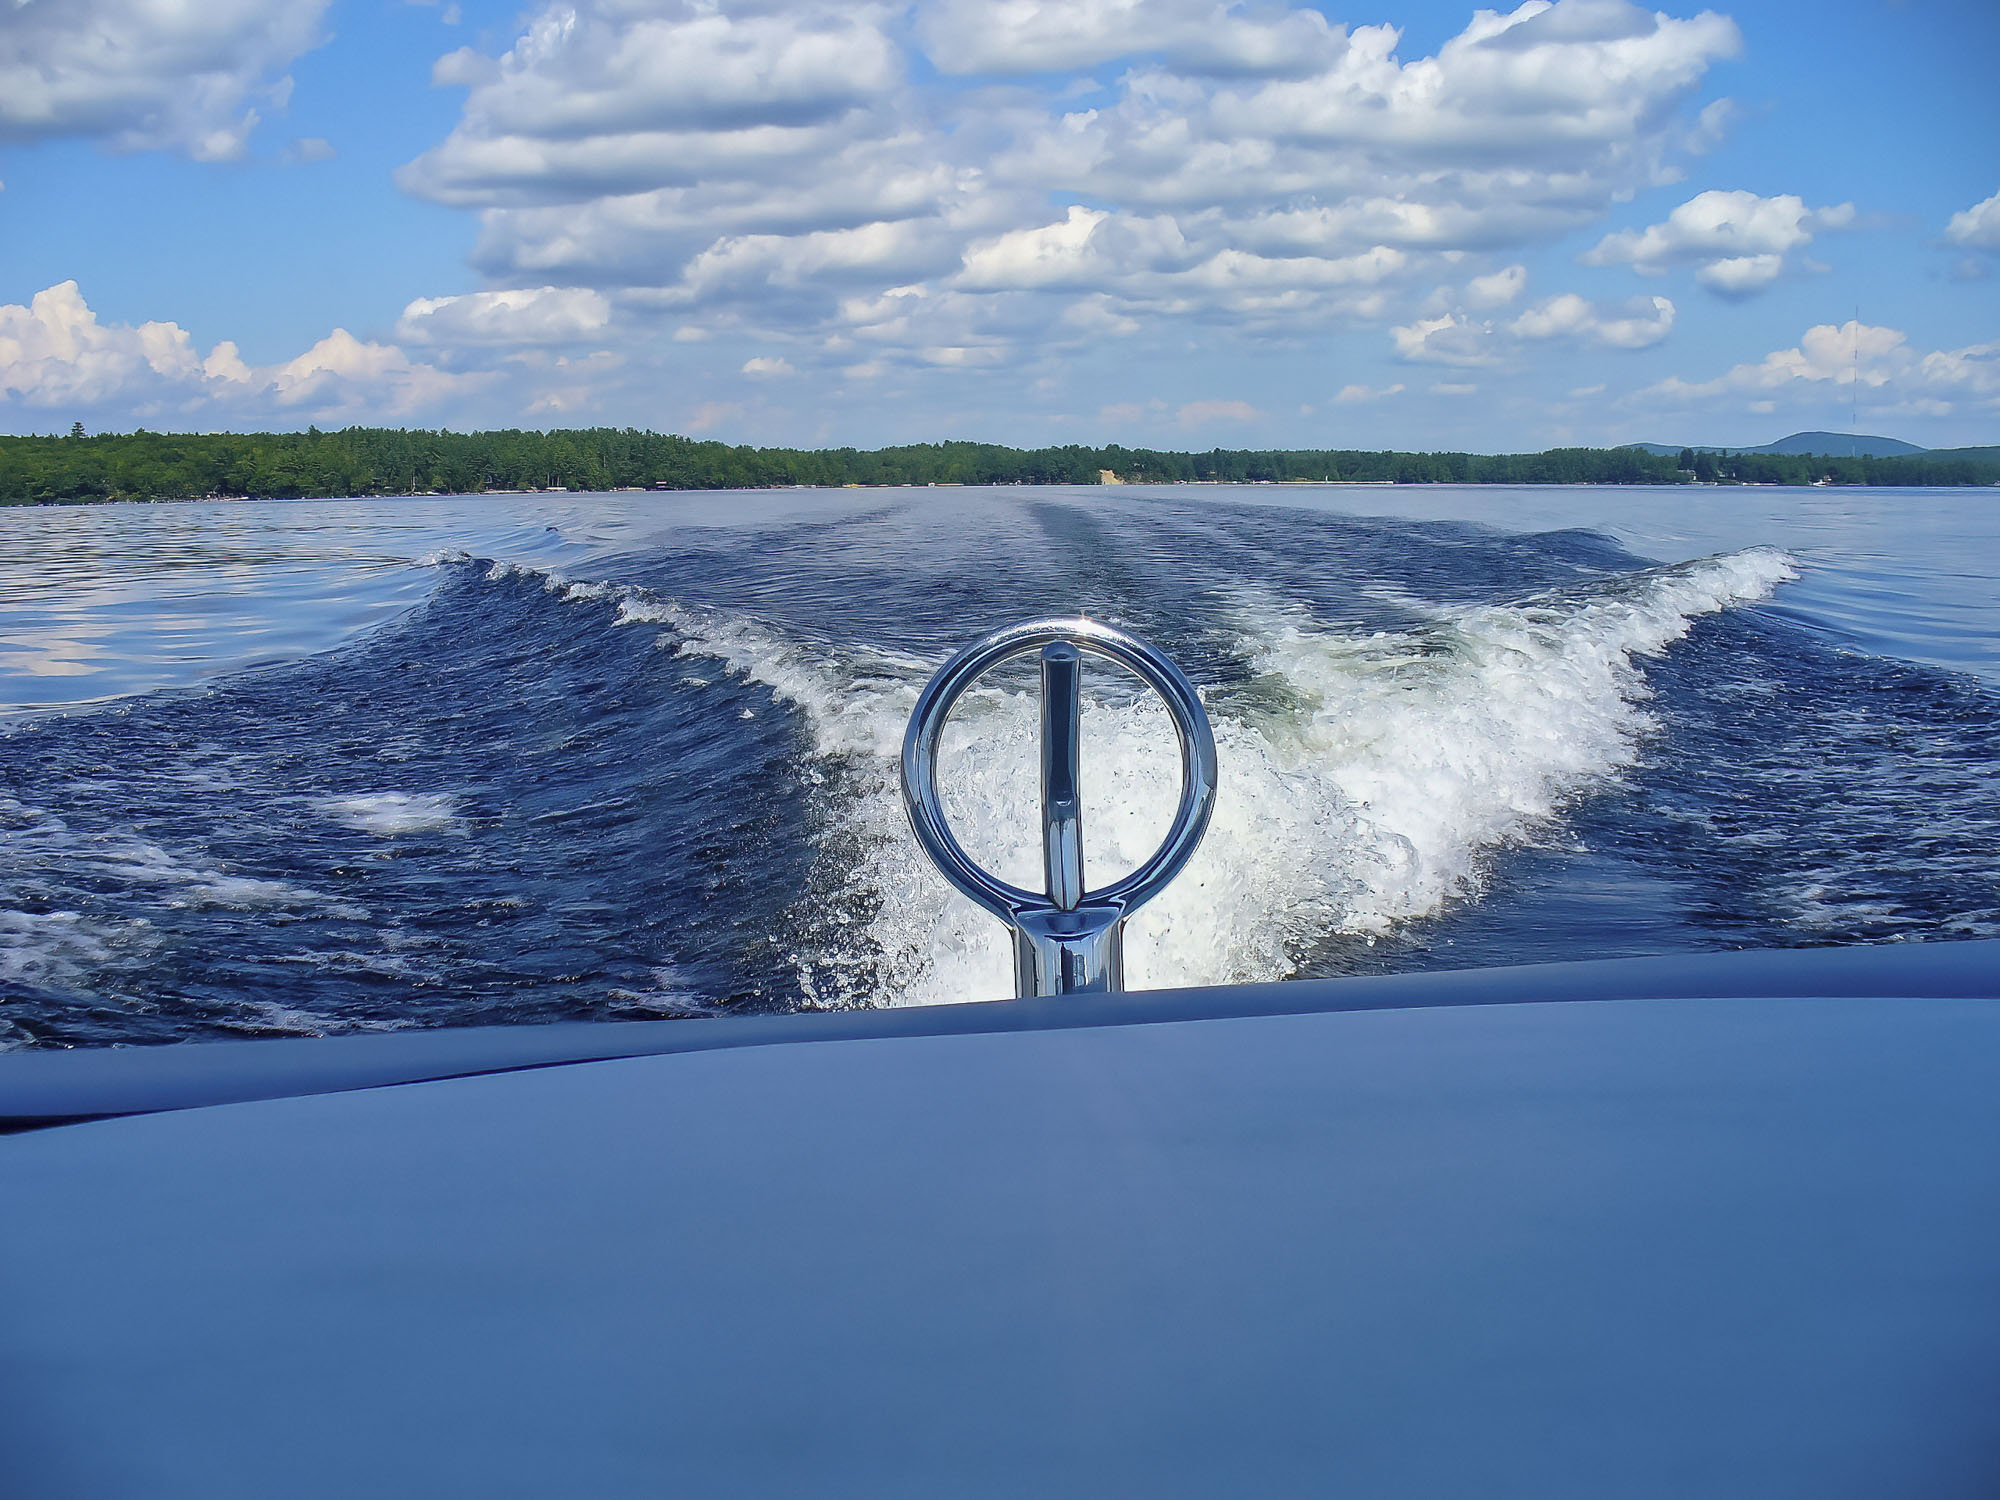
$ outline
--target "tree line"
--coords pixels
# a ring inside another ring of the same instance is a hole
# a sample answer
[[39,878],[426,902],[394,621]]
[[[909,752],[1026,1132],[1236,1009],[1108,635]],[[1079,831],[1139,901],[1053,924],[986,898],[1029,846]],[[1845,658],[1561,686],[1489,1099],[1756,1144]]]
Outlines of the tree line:
[[1344,450],[1224,450],[1181,452],[1073,445],[1027,450],[970,442],[903,445],[872,450],[756,448],[627,428],[469,433],[354,427],[329,432],[86,435],[78,425],[68,436],[0,436],[0,504],[221,497],[298,498],[537,490],[714,489],[800,485],[1095,484],[1106,476],[1137,483],[1319,481],[1490,484],[1671,484],[1703,481],[1776,484],[1959,485],[2000,483],[2000,464],[1967,459],[1831,458],[1796,455],[1654,455],[1638,448],[1564,448],[1518,455]]
[[2000,482],[2000,461],[1924,455],[1854,457],[1774,454],[1721,454],[1683,450],[1678,463],[1696,482],[1801,485],[1938,486],[1992,485]]

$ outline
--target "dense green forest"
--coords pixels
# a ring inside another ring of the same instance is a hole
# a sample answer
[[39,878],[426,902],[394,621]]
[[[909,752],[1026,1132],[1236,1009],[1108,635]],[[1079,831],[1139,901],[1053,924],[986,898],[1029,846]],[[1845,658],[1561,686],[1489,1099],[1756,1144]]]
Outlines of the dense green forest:
[[1371,481],[1404,483],[1665,484],[1705,481],[1778,484],[1959,485],[2000,483],[2000,463],[1969,458],[1832,458],[1773,454],[1657,456],[1636,448],[1566,448],[1519,456],[1329,450],[1171,452],[1077,445],[1031,450],[967,442],[907,445],[876,450],[751,448],[629,429],[457,432],[352,427],[336,432],[85,435],[79,427],[66,437],[0,437],[0,504],[206,497],[323,497],[524,490],[703,489],[801,485],[1096,483],[1107,473],[1125,482]]

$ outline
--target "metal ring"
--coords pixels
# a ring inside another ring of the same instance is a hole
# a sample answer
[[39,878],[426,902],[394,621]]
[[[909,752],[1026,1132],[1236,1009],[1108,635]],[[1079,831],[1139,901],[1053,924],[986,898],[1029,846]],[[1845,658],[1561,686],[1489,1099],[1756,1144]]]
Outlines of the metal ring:
[[1009,923],[1024,910],[1051,909],[1051,897],[1000,881],[971,860],[946,823],[937,786],[937,757],[942,732],[956,702],[978,679],[1007,660],[1057,642],[1067,642],[1125,667],[1159,694],[1172,718],[1182,754],[1182,793],[1173,822],[1160,848],[1133,871],[1101,890],[1084,892],[1081,904],[1133,908],[1152,898],[1181,871],[1201,840],[1213,810],[1217,770],[1213,734],[1195,687],[1169,659],[1147,644],[1115,628],[1079,617],[1030,621],[998,630],[962,649],[937,671],[919,695],[905,738],[902,756],[902,784],[906,809],[916,837],[950,884],[989,913]]

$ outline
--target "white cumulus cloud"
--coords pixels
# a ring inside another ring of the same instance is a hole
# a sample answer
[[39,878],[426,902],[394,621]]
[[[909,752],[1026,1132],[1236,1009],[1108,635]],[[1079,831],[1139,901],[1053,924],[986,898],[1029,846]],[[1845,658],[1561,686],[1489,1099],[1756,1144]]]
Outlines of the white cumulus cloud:
[[414,342],[447,344],[508,346],[574,343],[603,333],[612,316],[609,299],[593,289],[548,287],[511,289],[411,301],[397,324],[397,337]]
[[[1147,64],[1127,76],[1115,105],[1054,119],[1024,142],[1018,167],[1061,187],[1178,209],[1287,204],[1304,198],[1333,213],[1323,226],[1400,245],[1498,245],[1587,223],[1616,193],[1652,182],[1673,137],[1673,105],[1699,85],[1709,65],[1741,45],[1733,23],[1709,13],[1681,22],[1612,0],[1565,0],[1554,8],[1535,0],[1507,16],[1483,10],[1433,57],[1400,61],[1393,27],[1357,27],[1312,70],[1298,77],[1208,80]],[[1359,199],[1372,211],[1347,211]]]
[[[1059,222],[1012,230],[969,247],[963,254],[963,270],[956,279],[958,285],[978,289],[1010,289],[1093,286],[1109,271],[1102,255],[1093,255],[1092,241],[1099,227],[1112,217],[1108,212],[1073,205]],[[1185,242],[1176,227],[1166,228],[1167,244],[1155,247],[1176,259],[1185,259]]]
[[0,8],[0,143],[89,136],[119,150],[172,149],[204,161],[242,157],[262,107],[281,107],[290,93],[289,63],[322,41],[326,0],[23,0],[7,0]]
[[1945,239],[1950,243],[1967,248],[2000,251],[2000,191],[1994,195],[1952,216],[1945,231]]
[[1927,352],[1913,347],[1903,330],[1852,322],[1809,327],[1796,346],[1770,352],[1759,361],[1739,363],[1721,375],[1702,382],[1671,378],[1641,392],[1639,397],[1681,406],[1759,396],[1776,405],[1813,405],[1867,393],[1871,409],[1941,415],[1961,410],[2000,412],[2000,341]]
[[[92,406],[127,386],[138,384],[165,387],[204,380],[207,374],[188,334],[174,323],[150,322],[137,326],[100,324],[85,302],[75,281],[66,281],[36,294],[28,305],[0,304],[0,396],[19,398],[31,405],[49,406],[69,402]],[[226,380],[234,347],[229,347],[216,371]]]
[[1672,330],[1677,309],[1666,297],[1643,298],[1617,307],[1606,307],[1574,294],[1562,294],[1546,300],[1523,312],[1509,326],[1509,331],[1524,339],[1539,340],[1563,338],[1610,348],[1637,349],[1657,343]]
[[38,292],[28,304],[0,304],[0,408],[108,410],[126,418],[168,417],[178,421],[247,419],[259,415],[359,420],[405,415],[479,386],[487,377],[456,374],[413,360],[397,346],[364,341],[339,328],[295,358],[264,366],[249,366],[231,341],[219,342],[203,357],[186,330],[173,323],[109,324],[99,321],[72,280]]
[[1657,275],[1678,264],[1695,264],[1697,281],[1729,297],[1745,295],[1767,288],[1785,270],[1787,254],[1810,243],[1816,231],[1846,227],[1855,217],[1852,203],[1812,210],[1798,195],[1761,196],[1745,191],[1708,190],[1674,208],[1665,221],[1640,229],[1614,232],[1581,257],[1583,263],[1598,266],[1625,264],[1644,274]]
[[[1689,111],[1713,64],[1741,47],[1734,23],[1709,11],[1681,19],[1615,0],[1530,0],[1507,13],[1480,11],[1432,56],[1403,58],[1395,28],[1335,25],[1316,7],[1275,0],[918,0],[908,12],[862,0],[541,0],[504,51],[456,50],[437,64],[437,83],[467,91],[457,128],[398,175],[407,192],[481,213],[475,264],[498,285],[591,288],[633,314],[670,314],[680,329],[743,340],[782,339],[795,361],[866,365],[988,367],[1010,356],[1200,323],[1244,341],[1410,316],[1413,288],[1472,256],[1548,242],[1600,217],[1615,200],[1663,180],[1713,132]],[[1492,309],[1518,300],[1527,273],[1504,263],[1466,289],[1468,306]],[[1011,77],[1007,84],[940,90],[932,72]]]
[[1498,307],[1514,301],[1526,287],[1527,273],[1525,266],[1515,264],[1491,274],[1473,278],[1466,286],[1466,301],[1472,306],[1482,308]]
[[785,9],[641,0],[568,0],[544,7],[509,51],[495,60],[462,48],[439,62],[436,82],[470,89],[460,122],[447,140],[403,169],[399,179],[408,190],[443,202],[481,206],[542,202],[576,203],[600,196],[693,186],[712,179],[777,178],[821,162],[880,126],[866,117],[901,76],[901,56],[882,28],[888,13],[879,7],[808,4]]
[[934,0],[918,10],[918,33],[928,55],[945,72],[1013,74],[1082,70],[1124,57],[1159,58],[1185,72],[1228,74],[1300,74],[1333,60],[1342,45],[1343,34],[1315,10],[1249,6],[1208,0]]
[[1502,359],[1491,324],[1472,320],[1459,310],[1393,328],[1391,334],[1399,356],[1410,362],[1442,364],[1467,368],[1498,365]]
[[1673,330],[1676,306],[1666,297],[1639,298],[1622,304],[1601,304],[1573,293],[1563,293],[1544,299],[1505,322],[1476,317],[1462,307],[1453,307],[1390,329],[1397,355],[1406,362],[1451,366],[1466,369],[1519,365],[1527,345],[1558,341],[1591,348],[1634,350],[1657,344]]

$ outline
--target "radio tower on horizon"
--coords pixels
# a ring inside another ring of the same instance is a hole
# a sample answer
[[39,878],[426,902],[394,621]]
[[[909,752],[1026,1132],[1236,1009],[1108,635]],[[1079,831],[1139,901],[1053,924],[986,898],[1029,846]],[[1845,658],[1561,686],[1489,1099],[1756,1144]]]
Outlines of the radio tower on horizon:
[[1850,428],[1851,436],[1858,438],[1859,342],[1859,309],[1857,301],[1851,326],[1853,331],[1853,347],[1851,381],[1851,409]]

